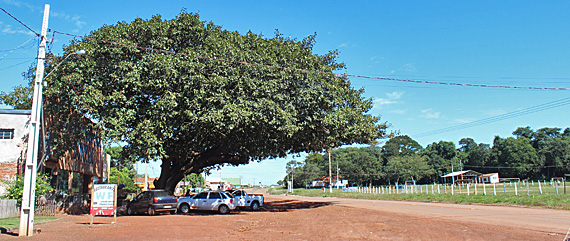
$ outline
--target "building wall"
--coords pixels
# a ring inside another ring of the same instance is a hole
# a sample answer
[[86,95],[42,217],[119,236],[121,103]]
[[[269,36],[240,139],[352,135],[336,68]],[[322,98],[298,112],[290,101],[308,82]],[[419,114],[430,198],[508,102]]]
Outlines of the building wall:
[[13,180],[19,170],[18,166],[25,162],[26,154],[26,147],[30,115],[30,110],[0,110],[0,130],[13,130],[13,139],[0,139],[0,196],[5,194],[6,185],[3,181]]
[[17,165],[25,162],[26,155],[25,155],[28,132],[29,122],[31,112],[28,110],[0,110],[0,129],[5,130],[13,130],[14,134],[12,139],[0,139],[0,180],[8,180],[18,173]]

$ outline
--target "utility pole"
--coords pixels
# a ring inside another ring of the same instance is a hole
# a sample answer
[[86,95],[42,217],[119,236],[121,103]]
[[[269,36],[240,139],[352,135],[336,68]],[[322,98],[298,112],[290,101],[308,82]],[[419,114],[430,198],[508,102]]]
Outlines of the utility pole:
[[[451,167],[452,173],[454,172],[453,167],[453,162],[451,162]],[[453,173],[452,176],[452,186],[454,183],[454,178]]]
[[329,190],[331,194],[332,192],[332,177],[331,160],[331,152],[329,148],[328,152],[329,162]]
[[146,163],[145,172],[144,188],[144,191],[148,191],[149,190],[148,183],[148,162]]
[[337,189],[340,187],[338,186],[339,180],[339,169],[338,164],[338,160],[337,158],[336,165],[337,163],[336,170],[337,168],[336,172],[337,171],[336,175],[336,179]]
[[291,165],[291,189],[292,191],[294,187],[295,189],[295,186],[293,184],[293,178],[295,174],[295,158],[293,158],[293,165]]
[[26,163],[25,165],[23,194],[21,206],[20,219],[19,236],[33,236],[34,211],[35,205],[35,188],[37,173],[37,165],[39,145],[39,132],[41,124],[42,101],[42,84],[44,72],[45,53],[46,45],[49,14],[49,5],[45,3],[42,27],[40,38],[40,45],[38,51],[38,57],[34,85],[32,109],[31,112],[28,139]]

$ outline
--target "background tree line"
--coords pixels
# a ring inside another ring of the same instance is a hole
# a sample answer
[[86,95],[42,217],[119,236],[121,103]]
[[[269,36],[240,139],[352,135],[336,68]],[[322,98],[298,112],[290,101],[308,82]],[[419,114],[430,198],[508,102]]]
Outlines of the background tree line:
[[[483,173],[491,173],[498,172],[500,177],[511,177],[525,179],[548,179],[561,176],[566,173],[570,173],[570,128],[542,128],[535,131],[528,127],[518,127],[513,133],[513,137],[503,138],[496,136],[492,145],[483,143],[477,143],[471,138],[462,138],[456,147],[454,142],[444,141],[434,142],[424,147],[408,136],[404,135],[391,137],[382,147],[376,146],[370,146],[359,148],[352,147],[335,149],[331,152],[333,176],[336,176],[336,166],[338,161],[339,175],[342,179],[347,179],[351,185],[384,185],[390,183],[402,183],[407,180],[415,180],[419,183],[441,182],[441,176],[453,171],[472,170]],[[283,180],[290,180],[293,174],[295,187],[303,187],[317,178],[328,177],[329,168],[328,161],[328,154],[310,153],[303,162],[294,160],[289,162],[287,166],[287,174]]]

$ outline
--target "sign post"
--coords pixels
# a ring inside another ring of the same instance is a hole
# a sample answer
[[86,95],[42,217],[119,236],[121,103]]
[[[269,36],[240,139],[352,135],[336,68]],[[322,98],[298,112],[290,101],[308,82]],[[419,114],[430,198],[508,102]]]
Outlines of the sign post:
[[90,211],[91,219],[90,225],[92,225],[94,216],[114,216],[114,223],[116,223],[117,203],[117,184],[95,184],[93,189],[91,201],[91,207]]

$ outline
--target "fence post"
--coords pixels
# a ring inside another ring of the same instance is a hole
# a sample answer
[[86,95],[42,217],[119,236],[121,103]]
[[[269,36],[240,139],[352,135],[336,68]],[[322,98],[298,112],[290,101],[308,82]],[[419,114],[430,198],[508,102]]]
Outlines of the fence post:
[[554,180],[554,184],[556,192],[556,196],[557,195],[559,194],[558,189],[558,184],[557,186],[558,181],[556,180]]
[[542,196],[543,192],[541,187],[541,183],[542,182],[538,181],[539,191]]
[[527,196],[529,196],[529,184],[527,180],[526,184],[527,190]]
[[503,183],[504,195],[506,195],[506,186],[504,182]]
[[517,186],[519,186],[515,184],[515,195],[518,195],[518,191]]
[[483,190],[485,196],[486,194],[486,190],[485,183],[481,184],[483,185]]

